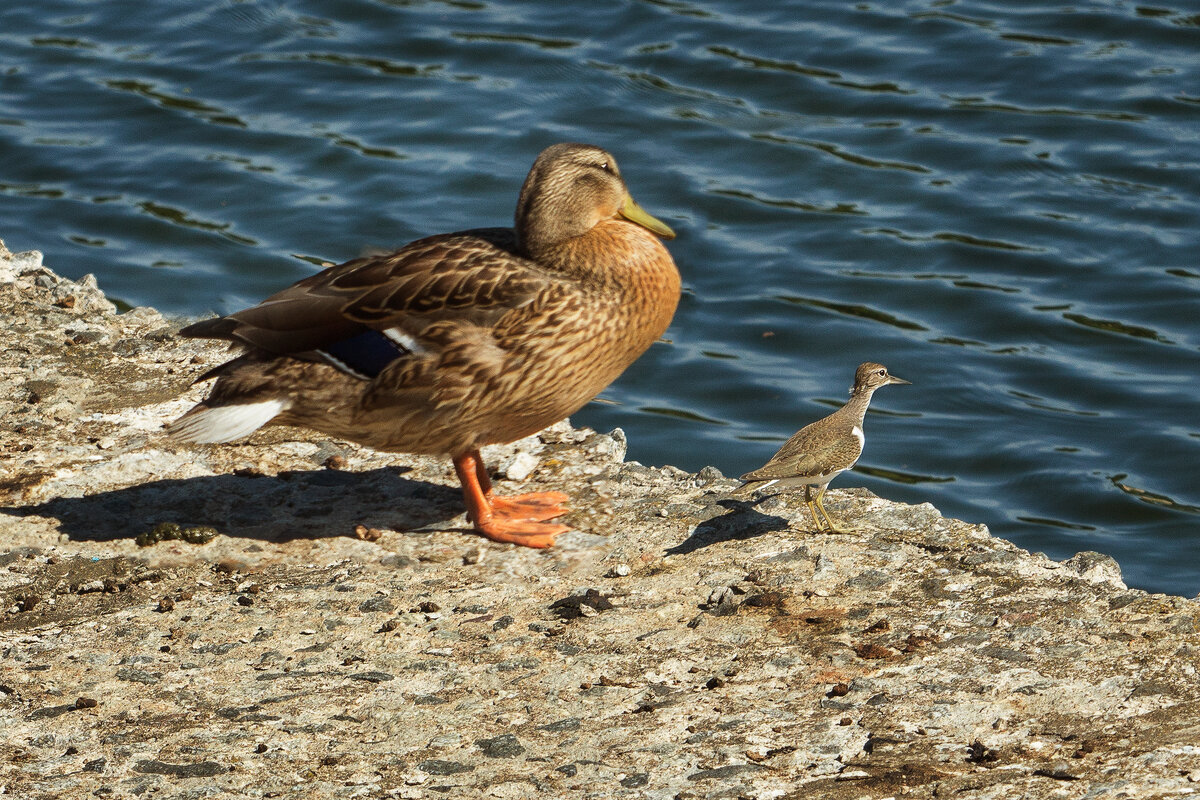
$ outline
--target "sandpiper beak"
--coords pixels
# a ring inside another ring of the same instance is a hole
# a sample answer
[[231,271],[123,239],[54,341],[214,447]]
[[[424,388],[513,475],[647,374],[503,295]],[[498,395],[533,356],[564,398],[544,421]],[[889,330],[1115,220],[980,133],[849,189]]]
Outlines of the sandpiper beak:
[[889,375],[888,384],[912,385],[910,381],[905,380],[893,375]]
[[675,239],[675,234],[671,228],[642,209],[631,197],[627,195],[625,202],[618,212],[620,216],[647,229],[665,239]]

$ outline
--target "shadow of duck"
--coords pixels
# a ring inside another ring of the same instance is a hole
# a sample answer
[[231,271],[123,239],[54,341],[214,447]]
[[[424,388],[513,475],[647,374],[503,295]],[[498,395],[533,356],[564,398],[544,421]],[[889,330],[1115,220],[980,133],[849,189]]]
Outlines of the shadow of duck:
[[154,481],[80,497],[56,498],[40,504],[0,509],[0,513],[24,517],[35,515],[57,519],[60,531],[73,540],[102,542],[136,537],[164,523],[193,527],[210,527],[227,536],[277,542],[352,535],[357,525],[407,531],[447,522],[462,512],[460,492],[446,486],[401,477],[409,468],[386,467],[362,472],[323,470],[282,471],[276,475],[230,474]]

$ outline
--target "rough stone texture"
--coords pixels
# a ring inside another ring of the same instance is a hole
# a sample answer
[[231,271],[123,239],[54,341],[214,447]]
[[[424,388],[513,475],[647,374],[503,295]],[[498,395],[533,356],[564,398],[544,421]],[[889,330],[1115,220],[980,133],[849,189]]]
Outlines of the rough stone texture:
[[160,429],[204,391],[187,384],[225,354],[221,347],[171,337],[175,325],[148,308],[117,315],[90,278],[68,282],[42,266],[40,254],[0,250],[0,293],[8,339],[0,357],[0,538],[0,793],[23,798],[143,797],[416,798],[464,797],[699,798],[1129,798],[1186,796],[1200,791],[1200,640],[1197,602],[1124,588],[1115,561],[1092,552],[1058,563],[990,536],[984,527],[943,518],[931,506],[894,504],[860,490],[830,492],[829,505],[860,530],[842,535],[815,534],[797,497],[774,497],[752,506],[728,497],[735,484],[710,467],[696,474],[623,462],[624,438],[561,426],[488,455],[504,491],[555,487],[572,495],[574,532],[546,553],[495,545],[468,534],[448,461],[379,454],[302,430],[273,429],[231,446],[185,447],[167,441]]

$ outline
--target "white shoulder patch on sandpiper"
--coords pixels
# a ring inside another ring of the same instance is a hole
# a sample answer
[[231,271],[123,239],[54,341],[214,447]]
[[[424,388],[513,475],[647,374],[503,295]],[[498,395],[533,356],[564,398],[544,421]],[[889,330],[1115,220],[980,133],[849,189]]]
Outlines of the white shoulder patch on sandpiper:
[[200,405],[167,426],[168,434],[176,440],[197,443],[214,443],[227,442],[247,436],[257,430],[291,405],[289,401],[282,399],[274,399],[261,402],[211,407]]
[[384,335],[407,351],[414,354],[422,355],[427,352],[425,348],[420,345],[416,339],[397,327],[392,327],[381,331]]
[[865,437],[863,429],[856,425],[852,427],[852,433],[859,443],[861,449],[865,444]]

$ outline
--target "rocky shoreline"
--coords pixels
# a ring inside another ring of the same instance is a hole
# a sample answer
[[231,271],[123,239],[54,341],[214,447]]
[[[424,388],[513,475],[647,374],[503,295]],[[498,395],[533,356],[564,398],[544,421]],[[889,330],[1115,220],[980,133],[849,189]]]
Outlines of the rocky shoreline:
[[201,395],[189,382],[226,355],[221,345],[173,338],[177,324],[144,307],[118,314],[90,277],[70,282],[45,267],[39,253],[12,254],[0,244],[0,287],[8,340],[0,358],[0,731],[0,793],[20,798],[244,797],[316,798],[563,797],[599,798],[1174,797],[1200,793],[1200,639],[1197,601],[1127,589],[1114,560],[1089,552],[1059,563],[990,536],[985,527],[941,517],[932,506],[891,503],[862,490],[830,490],[829,508],[861,529],[842,535],[816,534],[798,497],[775,497],[753,506],[729,497],[736,484],[711,467],[694,474],[624,461],[624,437],[561,426],[487,454],[504,491],[549,486],[571,494],[573,532],[545,553],[495,545],[469,534],[449,460],[379,454],[307,431],[272,429],[234,446],[186,447],[169,442],[160,429]]

